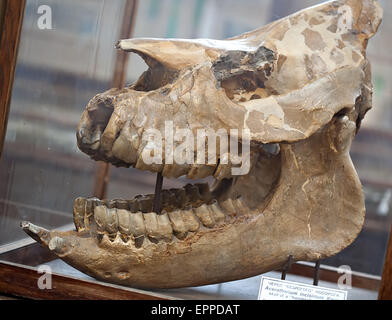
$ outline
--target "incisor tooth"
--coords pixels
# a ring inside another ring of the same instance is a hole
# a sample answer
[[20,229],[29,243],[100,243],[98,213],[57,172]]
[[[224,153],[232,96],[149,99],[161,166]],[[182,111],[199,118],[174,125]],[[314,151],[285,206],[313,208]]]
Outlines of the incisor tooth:
[[175,210],[173,211],[168,213],[172,225],[175,236],[180,239],[184,239],[186,237],[188,229],[187,228],[183,220],[183,217],[180,210]]
[[81,231],[85,229],[85,225],[84,220],[85,215],[86,199],[84,198],[79,197],[75,199],[73,207],[73,217],[75,226],[77,231]]
[[213,200],[213,201],[208,207],[216,223],[221,223],[225,220],[225,216],[218,204],[216,200]]
[[215,225],[215,221],[206,204],[204,204],[199,207],[193,209],[196,215],[200,220],[204,226],[210,228],[214,226]]

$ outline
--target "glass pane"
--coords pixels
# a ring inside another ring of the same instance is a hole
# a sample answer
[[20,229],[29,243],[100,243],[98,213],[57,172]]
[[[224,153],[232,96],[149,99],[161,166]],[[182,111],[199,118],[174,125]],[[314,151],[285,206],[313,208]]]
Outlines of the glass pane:
[[38,21],[41,15],[38,10],[43,1],[27,0],[11,102],[5,145],[0,163],[0,245],[26,237],[19,225],[20,220],[28,220],[51,229],[72,223],[72,208],[74,198],[81,195],[90,196],[93,189],[95,163],[78,150],[76,143],[76,128],[83,110],[91,97],[109,87],[112,75],[116,50],[112,47],[118,37],[120,23],[124,1],[91,0],[83,1],[72,0],[68,1],[52,0],[44,2],[51,8],[52,18],[52,29],[39,29]]

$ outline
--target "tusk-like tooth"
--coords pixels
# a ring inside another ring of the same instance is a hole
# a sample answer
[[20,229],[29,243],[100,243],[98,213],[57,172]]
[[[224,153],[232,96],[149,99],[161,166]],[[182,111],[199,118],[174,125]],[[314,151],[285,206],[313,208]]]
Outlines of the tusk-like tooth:
[[208,205],[208,207],[216,223],[220,223],[224,222],[226,217],[222,210],[219,206],[217,200],[214,199],[212,203]]
[[131,233],[133,234],[134,238],[138,238],[145,235],[146,233],[146,229],[143,217],[143,213],[139,211],[140,212],[132,213],[131,213],[129,217],[130,219],[130,223]]
[[235,216],[237,214],[237,210],[234,206],[233,202],[231,198],[229,198],[219,203],[220,205],[229,216]]
[[184,223],[188,231],[195,232],[199,229],[200,225],[200,224],[191,207],[188,207],[181,211],[181,212]]
[[50,232],[47,230],[41,227],[35,225],[26,221],[22,221],[20,224],[21,228],[31,237],[36,241],[39,243],[47,244],[50,239]]
[[194,211],[196,216],[197,216],[205,227],[211,228],[215,225],[215,221],[206,204],[204,204],[196,208],[193,208]]
[[186,238],[188,229],[187,228],[184,222],[183,217],[180,210],[175,210],[168,213],[172,226],[175,235],[178,239],[182,239]]
[[86,204],[86,199],[81,197],[79,197],[74,200],[73,211],[73,220],[77,231],[80,232],[84,230],[85,230],[85,221],[84,223]]

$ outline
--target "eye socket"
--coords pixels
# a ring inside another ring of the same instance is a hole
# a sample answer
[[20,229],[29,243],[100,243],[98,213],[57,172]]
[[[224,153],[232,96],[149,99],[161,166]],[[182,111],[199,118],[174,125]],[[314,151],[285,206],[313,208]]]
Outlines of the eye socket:
[[274,93],[269,89],[265,88],[264,82],[266,81],[265,73],[262,71],[254,72],[248,71],[241,74],[235,75],[221,81],[221,87],[225,89],[225,93],[232,101],[237,102],[243,102],[251,100],[265,98],[269,96]]
[[268,97],[273,93],[270,89],[266,88],[265,83],[271,75],[276,57],[274,52],[265,47],[261,46],[255,52],[237,51],[231,51],[221,56],[212,66],[213,72],[218,83],[225,91],[227,96],[234,102],[241,102]]

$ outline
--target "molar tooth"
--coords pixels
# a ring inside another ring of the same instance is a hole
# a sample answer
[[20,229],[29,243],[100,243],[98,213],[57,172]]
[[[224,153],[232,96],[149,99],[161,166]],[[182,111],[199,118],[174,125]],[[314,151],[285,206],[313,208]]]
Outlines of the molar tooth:
[[176,203],[178,208],[183,208],[181,207],[185,206],[187,199],[186,193],[184,189],[170,189],[170,191],[174,194],[175,200]]
[[116,201],[116,208],[119,209],[123,209],[127,210],[129,208],[128,203],[128,201],[127,200],[119,199],[114,200]]
[[99,199],[95,198],[90,198],[86,200],[85,210],[84,223],[86,229],[88,229],[91,224],[93,223],[94,217],[94,210],[97,205],[98,201],[100,201]]
[[214,199],[212,203],[208,205],[208,207],[216,223],[220,223],[224,222],[225,218],[225,216],[222,210],[219,206],[217,200]]
[[213,175],[215,170],[215,165],[206,165],[194,164],[189,171],[187,175],[187,178],[190,179],[202,179]]
[[128,200],[128,207],[131,212],[134,213],[138,212],[140,210],[139,206],[139,202],[135,199],[131,199],[133,200]]
[[84,230],[85,228],[85,221],[84,223],[86,204],[86,199],[81,197],[79,197],[74,200],[73,211],[73,218],[76,229],[79,232]]
[[175,164],[165,164],[162,171],[162,175],[165,177],[170,178],[177,178],[181,176],[185,175],[189,172],[190,168],[190,165],[186,164],[179,164],[173,163]]
[[172,224],[173,231],[177,238],[182,239],[186,237],[188,229],[185,223],[184,222],[183,217],[180,210],[175,210],[168,213],[170,220]]
[[132,234],[131,227],[130,217],[131,213],[127,210],[123,209],[117,209],[118,220],[118,224],[119,230],[122,234],[130,235]]
[[151,212],[153,208],[153,200],[154,202],[153,196],[149,195],[147,196],[145,196],[138,199],[137,200],[139,203],[139,210],[143,212],[144,213]]
[[239,197],[233,201],[233,205],[236,209],[236,211],[240,214],[246,214],[249,210],[245,204],[242,199],[242,197]]
[[162,164],[150,163],[152,164],[146,164],[143,159],[142,152],[145,152],[143,147],[143,151],[141,152],[139,157],[136,163],[135,168],[139,169],[139,170],[155,172],[158,173],[158,172],[162,172],[164,165]]
[[208,209],[207,205],[205,204],[204,204],[199,207],[193,209],[196,215],[200,220],[204,226],[210,228],[214,226],[215,225],[215,221],[214,218]]
[[99,234],[103,234],[105,230],[106,214],[107,216],[106,210],[107,210],[106,206],[102,205],[101,205],[94,207],[94,219],[97,226],[97,233]]
[[118,230],[118,222],[117,209],[115,208],[108,208],[106,211],[106,221],[105,228],[108,233],[109,237],[113,239],[116,235]]
[[145,235],[146,233],[146,229],[144,221],[142,212],[138,212],[130,214],[129,219],[130,217],[130,225],[131,233],[133,234],[134,238],[138,238]]
[[234,206],[232,199],[229,198],[225,200],[220,202],[220,205],[229,216],[235,216],[237,212],[237,210]]
[[199,191],[199,190],[196,186],[189,184],[184,187],[186,193],[187,199],[187,203],[192,205],[195,206],[196,206],[202,203],[201,198]]
[[191,207],[188,207],[181,211],[182,218],[186,227],[188,231],[194,232],[198,230],[200,226],[200,224]]
[[194,185],[198,188],[201,199],[206,203],[210,202],[212,198],[210,191],[210,189],[208,183],[197,183]]
[[214,178],[218,180],[221,180],[225,178],[229,178],[233,175],[231,175],[231,170],[232,166],[230,162],[230,155],[227,153],[226,153],[222,155],[219,163],[214,173]]
[[158,215],[157,214],[158,223],[158,227],[159,231],[162,235],[162,237],[163,239],[168,241],[172,240],[172,236],[173,232],[172,226],[169,219],[168,215],[166,211],[162,211],[162,213]]
[[167,209],[165,210],[172,210],[176,208],[177,201],[176,196],[171,190],[162,190],[161,196],[162,198],[162,207],[165,208]]
[[146,231],[149,237],[156,240],[172,240],[172,230],[170,222],[166,213],[158,215],[154,212],[144,213],[144,218],[146,227]]

